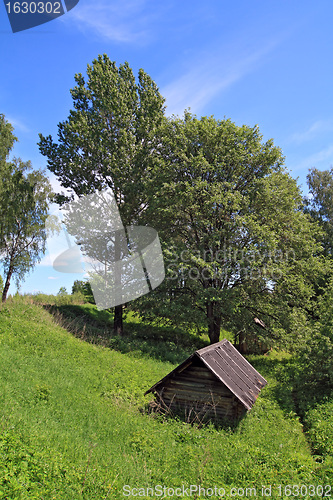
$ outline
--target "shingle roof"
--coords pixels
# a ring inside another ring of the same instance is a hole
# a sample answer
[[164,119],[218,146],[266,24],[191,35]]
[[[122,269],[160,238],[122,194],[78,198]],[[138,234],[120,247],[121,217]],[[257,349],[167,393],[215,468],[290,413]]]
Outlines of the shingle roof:
[[183,370],[190,365],[194,357],[198,357],[206,366],[221,382],[227,386],[230,390],[249,411],[255,402],[260,391],[267,383],[267,382],[226,338],[219,342],[198,350],[165,377],[155,384],[144,394],[155,391],[165,381],[172,376]]

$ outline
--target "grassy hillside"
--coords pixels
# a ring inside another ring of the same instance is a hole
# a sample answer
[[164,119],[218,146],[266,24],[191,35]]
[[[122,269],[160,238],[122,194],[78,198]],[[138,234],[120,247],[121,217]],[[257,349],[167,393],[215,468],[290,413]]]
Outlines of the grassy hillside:
[[[143,396],[145,390],[169,371],[196,348],[201,347],[203,341],[165,329],[146,327],[132,319],[127,325],[128,337],[110,339],[110,319],[104,311],[100,313],[92,306],[70,306],[61,312],[66,315],[67,323],[59,317],[59,310],[48,311],[25,298],[17,298],[0,308],[0,499],[15,499],[100,500],[108,498],[127,498],[132,488],[153,488],[158,485],[168,488],[196,485],[206,488],[224,488],[225,496],[206,491],[211,498],[261,496],[262,485],[272,485],[271,498],[290,498],[289,490],[277,485],[318,485],[333,482],[330,458],[331,448],[326,447],[320,460],[315,460],[298,418],[293,411],[291,387],[276,380],[286,359],[283,355],[255,356],[251,361],[269,382],[252,410],[235,429],[193,426],[175,419],[152,416],[147,411],[148,397]],[[158,491],[133,490],[140,498],[159,498]],[[163,498],[176,498],[170,489]],[[54,322],[67,325],[68,331]],[[193,488],[192,499],[199,497]],[[303,495],[298,498],[313,498],[313,495]]]

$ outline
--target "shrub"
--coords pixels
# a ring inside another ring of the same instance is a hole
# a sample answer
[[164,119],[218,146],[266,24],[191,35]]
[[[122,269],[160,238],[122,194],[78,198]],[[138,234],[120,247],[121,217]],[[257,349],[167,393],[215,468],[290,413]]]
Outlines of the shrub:
[[319,321],[313,324],[312,329],[312,334],[305,345],[301,349],[299,355],[299,360],[300,364],[303,368],[303,377],[304,381],[315,389],[321,397],[330,393],[333,389],[333,367],[332,363],[333,351],[333,280],[331,280],[324,295],[318,299],[319,307]]
[[313,449],[316,453],[324,456],[329,455],[333,457],[333,400],[327,400],[323,403],[319,404],[314,408],[308,411],[305,417],[305,422],[308,429],[307,433],[310,439]]
[[80,305],[86,303],[85,298],[81,292],[77,292],[71,295],[67,294],[47,295],[48,294],[39,293],[32,295],[32,299],[34,304],[39,305],[55,305],[59,306],[66,305],[78,304]]
[[72,292],[73,296],[76,293],[81,293],[84,297],[86,303],[96,304],[95,303],[95,302],[91,286],[89,281],[85,281],[75,280],[73,285],[72,288]]

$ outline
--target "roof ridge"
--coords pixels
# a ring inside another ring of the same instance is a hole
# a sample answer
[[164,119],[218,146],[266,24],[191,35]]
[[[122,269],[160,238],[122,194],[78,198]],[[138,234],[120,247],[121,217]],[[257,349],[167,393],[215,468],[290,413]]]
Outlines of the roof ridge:
[[227,340],[226,338],[214,344],[211,344],[205,347],[195,351],[196,354],[199,354],[200,357],[202,353],[203,354],[211,350],[215,350],[218,347],[223,345],[227,342],[229,343],[231,342]]

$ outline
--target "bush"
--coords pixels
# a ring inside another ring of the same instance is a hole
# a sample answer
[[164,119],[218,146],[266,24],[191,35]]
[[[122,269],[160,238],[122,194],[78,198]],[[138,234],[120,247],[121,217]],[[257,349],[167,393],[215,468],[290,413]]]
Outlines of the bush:
[[77,292],[71,295],[65,294],[50,295],[39,293],[32,295],[32,299],[34,304],[41,305],[55,305],[57,306],[77,304],[80,305],[86,303],[85,298],[83,294],[79,292]]
[[319,454],[325,456],[333,456],[333,400],[329,400],[320,404],[319,404],[314,408],[308,411],[305,417],[305,422],[308,429],[307,433],[311,441],[312,447],[316,454]]
[[317,390],[320,396],[328,395],[333,389],[333,367],[332,363],[333,351],[333,280],[331,280],[324,295],[318,299],[319,307],[319,321],[313,324],[312,329],[312,334],[305,345],[301,349],[299,353],[299,360],[300,364],[303,368],[303,378],[305,382]]
[[84,296],[85,302],[86,303],[96,304],[95,303],[95,302],[91,286],[89,281],[85,281],[75,280],[73,285],[72,288],[72,294],[79,293],[80,293]]

